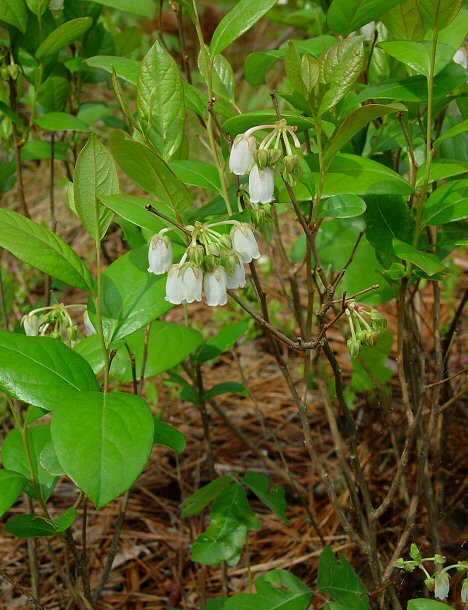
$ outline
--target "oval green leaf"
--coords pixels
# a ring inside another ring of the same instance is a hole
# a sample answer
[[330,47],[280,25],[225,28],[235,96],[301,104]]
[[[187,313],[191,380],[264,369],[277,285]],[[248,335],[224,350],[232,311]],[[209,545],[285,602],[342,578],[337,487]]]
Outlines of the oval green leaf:
[[68,21],[60,25],[48,35],[36,51],[36,59],[41,60],[47,57],[53,55],[79,38],[80,38],[86,33],[93,23],[91,17],[83,17]]
[[4,515],[16,501],[26,486],[27,480],[22,474],[10,470],[0,469],[0,517]]
[[35,123],[43,129],[50,131],[90,131],[90,126],[78,118],[65,112],[50,112],[41,117],[35,119]]
[[337,195],[320,201],[318,209],[318,218],[348,218],[362,215],[366,210],[366,203],[361,197],[354,195],[347,194],[345,195]]

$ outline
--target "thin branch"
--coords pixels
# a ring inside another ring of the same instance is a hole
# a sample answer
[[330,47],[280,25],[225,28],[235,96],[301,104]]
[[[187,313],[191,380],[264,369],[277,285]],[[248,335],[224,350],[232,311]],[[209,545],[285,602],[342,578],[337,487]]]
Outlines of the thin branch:
[[158,216],[174,226],[187,235],[191,237],[191,234],[186,228],[176,221],[158,210],[151,205],[152,204],[147,204],[145,207],[148,211]]
[[24,588],[11,577],[9,575],[4,568],[0,568],[0,575],[16,590],[23,596],[29,600],[37,610],[47,610],[31,592]]

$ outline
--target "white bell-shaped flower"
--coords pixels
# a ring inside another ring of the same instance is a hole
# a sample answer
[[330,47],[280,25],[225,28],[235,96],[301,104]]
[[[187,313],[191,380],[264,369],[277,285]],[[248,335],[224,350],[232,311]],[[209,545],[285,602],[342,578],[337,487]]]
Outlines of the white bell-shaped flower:
[[169,270],[166,285],[166,295],[165,299],[169,302],[177,305],[185,302],[184,292],[184,288],[181,271],[179,265],[172,265]]
[[157,233],[151,240],[149,245],[148,256],[149,266],[148,271],[157,275],[165,274],[169,269],[172,264],[173,256],[173,250],[171,241],[168,237]]
[[33,315],[26,315],[22,318],[22,322],[26,336],[37,336],[39,333],[39,328],[40,324],[38,316]]
[[227,288],[232,289],[243,288],[246,283],[246,279],[245,268],[242,260],[239,258],[234,270],[231,274],[226,274],[227,282]]
[[204,278],[205,299],[208,306],[224,306],[227,302],[227,280],[225,270],[221,267],[217,267],[211,272],[206,274]]
[[96,330],[90,319],[88,311],[86,310],[83,317],[83,320],[85,328],[85,333],[88,337],[89,336],[96,334]]
[[256,139],[252,135],[239,134],[234,140],[230,153],[229,166],[232,173],[240,176],[248,173],[254,162],[254,157],[253,155],[257,147]]
[[270,167],[266,167],[261,171],[256,164],[251,169],[249,176],[249,191],[250,201],[253,203],[269,203],[273,200],[274,186],[274,170]]
[[231,232],[231,237],[233,249],[239,254],[245,263],[249,263],[254,259],[258,259],[260,255],[257,242],[254,234],[249,225],[245,223],[238,224],[240,225],[235,225]]
[[435,576],[435,597],[438,599],[443,600],[447,598],[450,590],[450,585],[449,576],[447,572],[438,572]]
[[181,271],[181,278],[184,302],[191,303],[195,301],[201,302],[202,298],[203,271],[199,268],[188,265]]

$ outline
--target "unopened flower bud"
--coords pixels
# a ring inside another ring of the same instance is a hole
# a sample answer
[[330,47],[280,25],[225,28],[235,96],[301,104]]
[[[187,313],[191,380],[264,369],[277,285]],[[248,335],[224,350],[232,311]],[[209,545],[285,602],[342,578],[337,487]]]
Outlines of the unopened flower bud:
[[263,148],[260,148],[255,154],[254,156],[256,164],[260,170],[263,170],[269,165],[270,159],[269,151]]
[[197,267],[201,267],[203,263],[205,255],[205,249],[201,244],[195,243],[190,245],[187,249],[188,257],[191,262]]
[[40,326],[38,317],[34,315],[26,315],[22,318],[22,322],[26,336],[37,336],[39,333],[39,326]]
[[395,561],[394,565],[396,568],[403,569],[405,565],[405,563],[404,559],[400,557]]
[[288,155],[284,157],[284,161],[285,167],[288,173],[295,176],[298,171],[299,167],[299,157],[296,155]]
[[10,64],[7,69],[8,71],[8,73],[12,80],[17,80],[17,79],[19,75],[19,66],[16,64]]
[[434,559],[434,563],[440,565],[442,565],[446,563],[446,557],[442,555],[436,553]]
[[348,339],[347,344],[348,349],[352,358],[356,358],[359,354],[361,344],[359,340],[351,338],[352,339]]
[[282,153],[279,149],[271,149],[269,155],[269,163],[270,165],[274,165],[278,162],[280,158]]
[[428,590],[433,592],[435,587],[435,581],[433,577],[425,579],[425,585],[428,589]]
[[373,347],[377,345],[378,340],[379,336],[378,332],[374,330],[369,330],[371,331],[366,331],[364,340],[366,345],[370,347]]

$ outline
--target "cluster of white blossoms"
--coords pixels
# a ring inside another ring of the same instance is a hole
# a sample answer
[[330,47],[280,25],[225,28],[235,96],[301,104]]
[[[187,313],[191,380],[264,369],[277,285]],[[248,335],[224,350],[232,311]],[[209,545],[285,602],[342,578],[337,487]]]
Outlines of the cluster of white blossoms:
[[[73,347],[79,335],[78,327],[72,319],[68,310],[72,308],[86,309],[86,305],[80,304],[76,304],[64,305],[62,302],[54,305],[36,309],[24,316],[21,320],[26,336],[48,336],[62,340],[67,344]],[[86,310],[83,317],[86,335],[93,334],[96,332],[90,320]]]
[[[157,275],[168,273],[166,285],[166,300],[174,304],[183,304],[202,301],[202,293],[204,292],[206,304],[210,306],[221,306],[227,304],[227,290],[245,287],[246,278],[244,265],[260,257],[257,241],[250,225],[232,220],[209,224],[198,223],[184,227],[191,235],[190,243],[178,264],[173,264],[173,245],[166,233],[173,229],[165,228],[151,239],[148,254],[149,266],[148,271]],[[232,225],[230,233],[219,233],[215,228],[224,225]]]
[[[272,202],[274,197],[274,189],[275,167],[281,166],[283,179],[293,187],[299,171],[299,155],[294,155],[289,138],[291,137],[296,148],[300,148],[300,142],[295,132],[296,128],[288,125],[283,118],[274,124],[268,124],[256,126],[237,136],[234,140],[231,150],[229,162],[230,171],[239,176],[249,174],[249,184],[248,191],[250,204],[268,204]],[[253,133],[266,129],[271,130],[259,145]],[[286,153],[283,156],[283,146]]]

